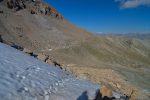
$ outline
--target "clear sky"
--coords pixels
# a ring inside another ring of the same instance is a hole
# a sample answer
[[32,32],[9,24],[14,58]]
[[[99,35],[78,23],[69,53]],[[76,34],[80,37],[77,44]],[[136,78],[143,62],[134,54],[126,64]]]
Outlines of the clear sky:
[[78,26],[83,28],[89,31],[94,32],[102,32],[107,33],[105,32],[114,33],[119,33],[142,32],[150,32],[150,0],[46,0],[46,2],[47,2],[58,10],[65,18]]

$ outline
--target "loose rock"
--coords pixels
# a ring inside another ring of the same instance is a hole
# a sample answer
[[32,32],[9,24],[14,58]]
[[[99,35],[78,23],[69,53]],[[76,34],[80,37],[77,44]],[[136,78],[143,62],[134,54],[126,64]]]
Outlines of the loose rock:
[[42,54],[38,54],[37,58],[45,62],[47,61],[49,57],[46,55]]
[[119,90],[121,87],[122,86],[118,83],[116,83],[116,86]]
[[46,62],[46,63],[50,64],[54,64],[53,63],[49,58]]
[[102,97],[107,96],[108,97],[112,97],[112,90],[106,86],[103,85],[100,90],[102,95]]
[[24,48],[23,51],[24,52],[29,54],[34,53],[32,51],[26,48]]

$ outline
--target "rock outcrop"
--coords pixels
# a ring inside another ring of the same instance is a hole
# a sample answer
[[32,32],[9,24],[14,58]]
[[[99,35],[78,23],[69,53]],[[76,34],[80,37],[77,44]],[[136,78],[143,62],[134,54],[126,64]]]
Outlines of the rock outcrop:
[[[49,16],[52,16],[59,19],[63,19],[63,16],[62,15],[58,13],[58,11],[49,5],[48,5],[42,2],[44,1],[41,0],[7,0],[5,4],[6,4],[8,8],[14,10],[14,11],[18,11],[24,9],[28,9],[28,11],[32,14],[41,14]],[[0,10],[0,13],[2,13],[4,12]]]
[[25,2],[27,1],[25,0],[7,0],[7,7],[11,9],[15,9],[17,11],[21,9],[27,8],[26,7]]
[[[52,16],[59,19],[63,19],[62,15],[60,15],[56,9],[54,9],[54,8],[48,5],[46,5],[46,4],[42,3],[42,1],[36,1],[32,3],[33,4],[32,6],[30,6],[32,8],[30,10],[31,11],[31,14],[43,14],[44,15]],[[33,6],[33,5],[35,5]]]

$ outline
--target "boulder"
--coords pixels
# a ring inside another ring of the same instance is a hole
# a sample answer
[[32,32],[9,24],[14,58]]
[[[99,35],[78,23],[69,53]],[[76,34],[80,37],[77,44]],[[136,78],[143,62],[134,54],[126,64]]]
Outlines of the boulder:
[[13,9],[14,8],[14,4],[12,0],[8,0],[7,2],[7,6],[9,9]]
[[46,12],[44,7],[41,7],[40,9],[40,13],[42,14],[46,14],[44,13]]
[[49,56],[42,54],[38,54],[37,58],[45,62],[48,60]]
[[30,54],[34,53],[30,50],[26,48],[25,49],[24,47],[23,52]]
[[105,95],[103,96],[100,90],[99,89],[96,91],[96,95],[94,100],[120,100],[120,98],[116,99],[116,98],[109,95],[105,96],[107,94],[103,94]]
[[121,89],[121,85],[118,83],[116,83],[116,87],[119,89]]
[[51,64],[53,64],[52,60],[48,59],[47,61],[46,59],[46,63]]
[[56,66],[60,66],[62,65],[57,62],[57,61],[53,61],[53,64]]
[[50,9],[52,9],[48,6],[46,6],[45,9],[45,15],[50,15]]
[[32,52],[31,54],[30,52],[30,56],[35,57],[33,58],[37,58],[38,55],[37,54]]
[[37,13],[35,9],[31,9],[31,14],[37,14]]
[[100,91],[102,95],[102,97],[112,97],[112,90],[106,86],[104,85],[103,85],[100,90]]

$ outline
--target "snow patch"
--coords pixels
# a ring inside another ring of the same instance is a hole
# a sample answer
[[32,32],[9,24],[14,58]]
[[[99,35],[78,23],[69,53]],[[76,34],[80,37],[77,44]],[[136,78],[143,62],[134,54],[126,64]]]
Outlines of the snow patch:
[[52,65],[49,65],[24,53],[6,45],[0,43],[0,98],[3,100],[54,100],[76,100],[84,91],[88,91],[88,94],[89,98],[93,98],[95,95],[95,91],[100,87],[97,85],[85,80],[81,80],[77,79],[67,72],[64,71]]

